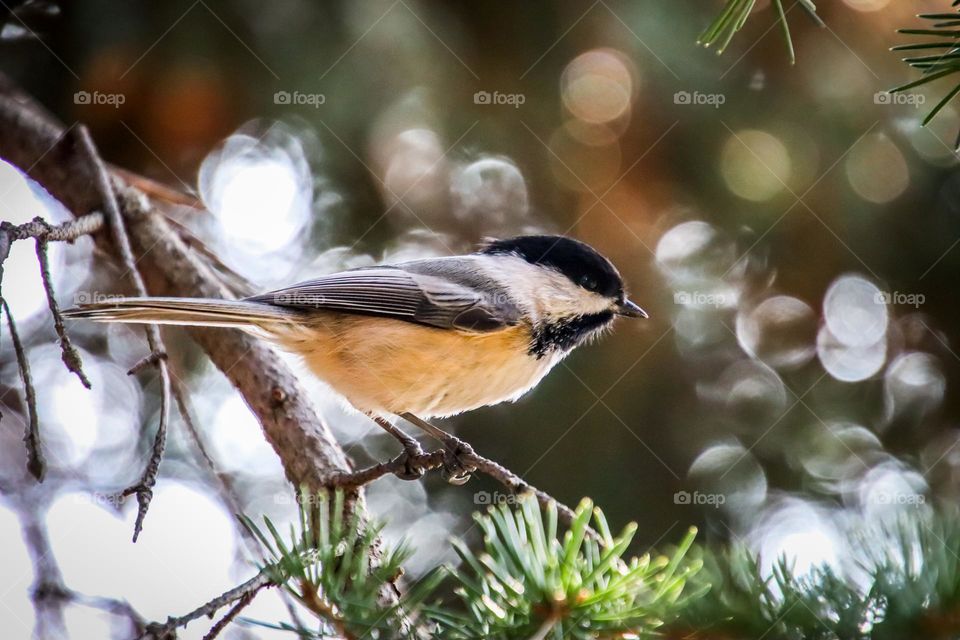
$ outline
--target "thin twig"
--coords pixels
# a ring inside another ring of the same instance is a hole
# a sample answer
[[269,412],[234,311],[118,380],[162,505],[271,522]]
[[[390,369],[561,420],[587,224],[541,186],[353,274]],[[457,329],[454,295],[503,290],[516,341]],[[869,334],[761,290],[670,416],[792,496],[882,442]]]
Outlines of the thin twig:
[[[187,399],[185,391],[175,371],[172,371],[171,382],[173,396],[187,433],[198,453],[204,465],[219,485],[219,492],[229,510],[234,514],[241,514],[243,509],[232,480],[229,475],[220,469],[209,452],[200,431],[193,418]],[[259,548],[259,544],[246,527],[238,526],[237,530],[248,543],[252,551]]]
[[244,594],[228,612],[218,621],[211,628],[208,633],[204,635],[203,640],[214,640],[226,627],[254,598],[255,592],[250,591]]
[[125,600],[101,596],[92,596],[77,592],[71,589],[69,591],[71,602],[80,605],[95,609],[117,616],[126,617],[134,627],[138,634],[143,632],[146,623],[142,616]]
[[124,497],[136,494],[138,502],[138,511],[132,539],[136,542],[142,530],[143,522],[153,496],[153,491],[162,458],[166,440],[171,390],[171,381],[166,368],[166,364],[161,358],[158,362],[161,369],[161,402],[159,426],[152,445],[151,454],[139,482],[126,488],[120,495]]
[[63,637],[66,632],[64,611],[73,596],[64,584],[63,576],[52,550],[48,532],[44,519],[48,496],[43,487],[34,487],[25,494],[14,498],[17,505],[23,541],[30,557],[34,575],[34,579],[29,591],[36,616],[33,638]]
[[[146,325],[147,340],[151,355],[158,354],[154,361],[161,375],[161,403],[159,423],[148,462],[139,481],[122,492],[121,496],[136,495],[138,502],[138,512],[134,528],[133,541],[138,539],[152,496],[165,445],[171,401],[171,387],[169,371],[165,359],[159,355],[166,353],[157,324]],[[136,295],[148,296],[144,280],[136,265],[130,242],[108,172],[86,127],[80,124],[76,129],[81,149],[88,159],[94,172],[96,185],[114,244],[133,284]]]
[[302,594],[303,594],[302,601],[305,606],[322,620],[328,621],[335,630],[337,637],[347,640],[355,640],[355,636],[349,632],[341,616],[337,614],[332,605],[320,597],[314,584],[308,580],[302,579],[300,583]]
[[419,455],[411,455],[403,454],[389,461],[379,463],[357,471],[339,473],[331,478],[328,488],[335,488],[352,489],[363,486],[388,474],[399,475],[412,471],[428,471],[441,467],[444,460],[444,450],[437,450]]
[[[445,455],[443,449],[417,455],[403,454],[387,462],[379,463],[358,471],[341,473],[331,479],[330,488],[336,487],[348,489],[363,486],[388,474],[398,475],[412,471],[429,471],[443,466]],[[556,504],[558,513],[566,523],[572,522],[575,516],[574,511],[545,492],[528,483],[519,476],[497,462],[471,451],[458,456],[459,462],[498,481],[514,494],[529,493],[535,496],[539,503],[544,506],[552,502]]]
[[[56,332],[60,342],[61,352],[61,359],[68,370],[75,374],[87,389],[91,389],[91,383],[83,371],[81,357],[69,338],[63,320],[53,287],[47,252],[48,240],[44,237],[36,237],[36,253],[39,265],[41,278],[45,291],[50,311],[53,319]],[[46,224],[40,217],[33,221]]]
[[202,617],[212,617],[217,611],[226,606],[245,598],[251,598],[262,589],[275,586],[269,574],[265,571],[261,571],[256,576],[236,587],[229,590],[187,614],[175,618],[170,616],[164,624],[155,623],[147,625],[145,630],[138,640],[159,640],[169,638],[174,630]]
[[498,463],[475,453],[471,453],[461,457],[462,462],[475,467],[477,471],[481,472],[493,478],[515,493],[532,493],[543,507],[552,502],[555,503],[559,515],[568,523],[574,521],[575,513],[571,508],[556,500],[552,496],[528,483],[519,476]]
[[[51,241],[72,241],[81,236],[93,233],[103,226],[103,214],[93,213],[59,226],[52,226],[39,216],[30,222],[17,226],[5,221],[0,223],[0,287],[4,276],[3,265],[14,241],[32,238],[36,239],[36,251],[42,280],[61,347],[61,357],[68,370],[76,374],[84,386],[89,389],[91,385],[83,370],[80,356],[68,337],[54,294],[47,253],[47,243]],[[28,458],[28,470],[38,481],[42,481],[45,470],[45,462],[42,454],[35,396],[30,375],[28,362],[23,351],[12,315],[4,302],[27,399],[29,419],[25,440]]]
[[28,411],[28,422],[24,437],[27,453],[27,469],[38,482],[42,482],[46,468],[46,463],[41,449],[41,445],[36,397],[28,361],[16,327],[13,315],[5,299],[0,298],[0,302],[7,317],[10,334],[18,364],[20,376],[23,384]]
[[127,374],[130,375],[135,375],[145,368],[158,365],[158,360],[167,358],[167,354],[164,352],[153,351],[136,362],[133,366],[128,369]]
[[[52,242],[66,242],[70,243],[83,236],[94,234],[103,228],[105,221],[102,213],[96,211],[59,225],[51,225],[41,218],[37,217],[30,222],[18,226],[5,221],[0,223],[0,236],[7,236],[11,242],[30,238],[41,239]],[[5,254],[0,250],[0,258],[6,258]]]
[[[220,469],[207,447],[200,430],[195,422],[188,402],[187,395],[173,364],[167,364],[171,369],[171,377],[172,393],[178,409],[190,439],[198,452],[203,464],[217,482],[220,495],[232,514],[242,514],[243,510],[241,502],[232,478]],[[246,543],[251,553],[256,554],[260,547],[256,537],[244,526],[236,526],[237,530]],[[280,594],[292,619],[297,620],[297,613],[292,598],[288,592],[281,590]]]

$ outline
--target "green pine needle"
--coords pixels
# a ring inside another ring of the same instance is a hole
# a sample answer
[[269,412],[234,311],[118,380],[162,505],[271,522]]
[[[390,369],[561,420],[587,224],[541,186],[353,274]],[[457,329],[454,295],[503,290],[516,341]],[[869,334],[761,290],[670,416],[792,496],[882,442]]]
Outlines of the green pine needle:
[[[723,54],[736,33],[741,29],[749,17],[757,0],[728,0],[722,10],[709,26],[699,36],[697,43],[705,47],[717,45],[717,55]],[[772,0],[777,12],[777,19],[781,27],[786,44],[791,64],[795,64],[796,58],[790,30],[782,0]],[[816,23],[823,27],[823,23],[816,12],[816,7],[812,0],[799,0],[799,4]]]
[[667,637],[785,640],[790,639],[849,640],[898,640],[912,638],[960,638],[960,555],[960,514],[954,506],[940,509],[914,510],[887,524],[863,526],[850,542],[850,560],[855,560],[862,575],[856,582],[823,566],[799,575],[783,556],[775,562],[768,577],[763,575],[757,556],[742,544],[703,553],[704,568],[690,579],[691,596],[680,610],[680,618],[662,630]]
[[[894,46],[892,51],[911,51],[935,49],[944,49],[943,55],[934,55],[903,58],[903,62],[922,71],[922,76],[917,80],[906,83],[890,90],[891,93],[902,92],[934,81],[960,71],[960,30],[949,28],[960,26],[960,13],[932,13],[920,14],[918,18],[935,22],[932,28],[915,29],[911,28],[897,30],[902,34],[907,35],[930,36],[938,39],[934,41]],[[960,91],[960,84],[957,84],[930,110],[922,121],[922,125],[926,126]],[[960,134],[958,134],[955,150],[960,150]],[[952,6],[957,6],[959,2],[954,2]]]
[[[400,574],[403,562],[409,558],[410,550],[403,544],[393,549],[375,549],[382,526],[372,524],[362,525],[358,512],[352,511],[344,518],[346,501],[342,490],[331,495],[326,492],[315,494],[316,500],[302,500],[297,528],[292,526],[288,536],[283,536],[268,518],[263,518],[265,531],[248,518],[241,516],[241,521],[262,545],[267,561],[261,568],[319,620],[320,629],[304,629],[285,623],[275,625],[245,620],[249,623],[294,632],[304,638],[326,638],[339,635],[355,638],[423,638],[422,629],[408,623],[412,613],[419,609],[445,576],[443,568],[431,572],[393,605],[383,605],[382,595],[392,588],[391,582]],[[315,496],[302,489],[301,497],[310,498]]]
[[[613,535],[603,514],[588,499],[581,502],[567,531],[558,536],[556,505],[550,504],[543,512],[534,498],[524,497],[516,507],[498,506],[474,517],[485,538],[482,552],[471,551],[461,541],[454,544],[463,566],[451,572],[460,607],[429,607],[428,615],[439,625],[438,637],[453,640],[479,639],[510,640],[517,638],[595,638],[650,634],[666,620],[674,617],[688,578],[698,570],[700,562],[686,558],[696,532],[693,528],[669,558],[627,558],[625,554],[638,527],[632,522],[617,535]],[[586,534],[591,521],[601,540]]]

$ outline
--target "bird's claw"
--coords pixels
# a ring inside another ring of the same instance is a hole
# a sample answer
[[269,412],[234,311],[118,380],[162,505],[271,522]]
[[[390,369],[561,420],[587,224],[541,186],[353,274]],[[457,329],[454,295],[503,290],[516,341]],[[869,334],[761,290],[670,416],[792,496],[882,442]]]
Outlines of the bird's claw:
[[425,474],[425,469],[421,466],[416,464],[415,460],[424,455],[423,451],[407,450],[399,456],[393,462],[400,462],[400,469],[394,472],[395,476],[402,480],[420,480]]
[[440,475],[450,484],[459,486],[468,482],[477,467],[464,461],[464,457],[474,455],[474,451],[470,445],[458,439],[454,439],[444,443],[444,460]]

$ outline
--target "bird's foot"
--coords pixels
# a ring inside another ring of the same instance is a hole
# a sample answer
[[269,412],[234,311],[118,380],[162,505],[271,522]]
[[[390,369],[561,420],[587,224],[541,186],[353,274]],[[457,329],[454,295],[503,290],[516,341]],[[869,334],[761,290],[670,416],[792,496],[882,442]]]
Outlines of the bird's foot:
[[468,482],[472,474],[476,470],[476,466],[468,460],[475,454],[473,448],[467,443],[453,436],[443,441],[444,451],[444,458],[441,475],[448,483],[459,486]]
[[399,469],[393,474],[400,479],[405,480],[419,480],[425,475],[425,468],[416,462],[426,455],[420,446],[414,447],[407,447],[402,454],[395,459],[394,462],[400,462]]

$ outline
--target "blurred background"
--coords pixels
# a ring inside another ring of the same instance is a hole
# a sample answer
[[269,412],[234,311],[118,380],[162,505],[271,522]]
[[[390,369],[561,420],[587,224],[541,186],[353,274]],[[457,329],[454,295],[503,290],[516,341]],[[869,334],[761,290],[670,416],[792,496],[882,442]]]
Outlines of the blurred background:
[[[468,251],[483,237],[543,232],[573,235],[613,258],[651,320],[623,324],[595,345],[579,350],[517,404],[482,409],[442,424],[568,505],[590,495],[615,524],[639,521],[638,550],[677,541],[689,524],[700,525],[702,541],[746,540],[768,565],[783,552],[803,567],[825,562],[853,576],[846,546],[851,531],[939,499],[957,498],[960,470],[956,276],[960,261],[960,188],[953,145],[960,117],[950,105],[925,129],[919,122],[950,86],[892,98],[882,91],[916,77],[888,48],[908,40],[894,29],[916,26],[915,12],[948,11],[949,1],[843,0],[822,5],[823,29],[788,1],[797,64],[792,66],[770,2],[764,0],[722,57],[695,44],[723,3],[686,0],[631,2],[442,2],[430,0],[128,3],[85,0],[8,18],[0,33],[0,67],[67,124],[87,123],[106,160],[200,198],[210,212],[184,207],[175,215],[231,267],[263,290],[351,266]],[[30,532],[45,531],[68,586],[83,592],[126,599],[149,620],[184,613],[252,574],[255,552],[234,524],[233,511],[288,521],[296,508],[279,464],[244,403],[181,330],[164,332],[177,373],[187,382],[191,410],[221,478],[211,473],[176,414],[157,490],[139,543],[129,543],[136,504],[118,504],[111,496],[140,477],[157,419],[158,385],[153,373],[124,374],[146,351],[142,332],[124,326],[68,325],[94,386],[86,391],[60,362],[31,243],[19,242],[7,262],[3,290],[30,350],[50,471],[41,487],[25,474],[23,399],[9,339],[0,343],[0,478],[9,489],[0,501],[0,626],[26,638],[33,626]],[[369,503],[392,539],[407,536],[417,549],[409,575],[454,558],[445,542],[451,535],[474,539],[469,512],[507,498],[502,488],[480,476],[457,488],[432,475],[421,483],[385,478],[369,487]],[[127,291],[119,273],[84,240],[50,247],[56,290],[62,306]],[[322,384],[310,381],[312,398],[358,465],[396,455],[396,445],[364,418],[348,412]],[[58,222],[70,216],[37,185],[0,160],[0,218],[19,224],[39,215]],[[123,620],[77,604],[67,611],[74,637],[123,636]],[[278,595],[261,595],[244,615],[275,622],[286,615]],[[274,637],[264,630],[233,628],[231,637]],[[201,637],[209,622],[190,625],[186,637]]]

